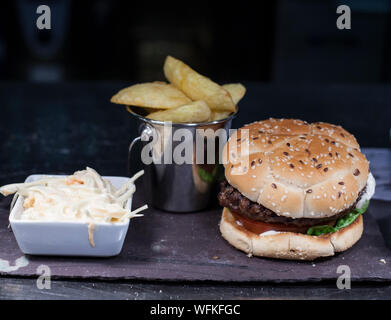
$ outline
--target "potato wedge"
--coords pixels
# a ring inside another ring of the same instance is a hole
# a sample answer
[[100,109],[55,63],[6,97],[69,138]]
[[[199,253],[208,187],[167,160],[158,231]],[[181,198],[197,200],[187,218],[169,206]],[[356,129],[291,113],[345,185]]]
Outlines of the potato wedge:
[[220,112],[212,111],[210,116],[209,121],[212,121],[224,119],[228,117],[231,113],[232,112],[228,112],[226,111]]
[[208,78],[203,76],[195,71],[183,62],[170,56],[167,56],[164,66],[164,72],[167,79],[175,86],[182,91],[193,100],[204,100],[212,110],[221,111],[235,111],[235,105],[231,98],[230,93],[222,87]]
[[147,118],[155,120],[164,121],[170,121],[174,123],[195,123],[204,122],[208,120],[210,116],[211,111],[207,104],[203,101],[195,101],[195,102],[175,108],[167,110],[154,112],[148,115]]
[[246,88],[241,84],[240,83],[236,83],[234,84],[226,84],[222,86],[224,89],[228,91],[235,105],[237,105],[239,101],[243,98],[246,92]]
[[182,105],[190,103],[191,99],[173,85],[163,82],[151,82],[147,83],[143,83],[134,85],[121,90],[110,99],[112,103],[158,109],[169,109],[178,107]]

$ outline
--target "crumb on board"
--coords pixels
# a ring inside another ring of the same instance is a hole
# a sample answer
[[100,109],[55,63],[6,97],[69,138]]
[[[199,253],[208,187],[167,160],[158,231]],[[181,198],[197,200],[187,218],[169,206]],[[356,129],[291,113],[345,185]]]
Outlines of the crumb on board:
[[380,259],[379,261],[384,264],[386,264],[386,260],[384,259]]
[[214,256],[213,257],[214,260],[216,260],[220,258],[216,255]]

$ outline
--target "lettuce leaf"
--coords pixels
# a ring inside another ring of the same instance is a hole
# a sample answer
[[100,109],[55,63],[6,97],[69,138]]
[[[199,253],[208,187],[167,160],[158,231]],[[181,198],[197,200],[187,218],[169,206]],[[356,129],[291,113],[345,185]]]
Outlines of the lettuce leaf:
[[345,227],[346,227],[352,223],[362,214],[366,211],[369,205],[369,200],[367,200],[364,204],[362,208],[358,209],[357,208],[352,211],[345,216],[337,220],[337,221],[334,227],[327,225],[318,226],[314,226],[308,229],[307,231],[307,235],[312,235],[317,236],[321,235],[335,232]]
[[198,166],[198,173],[201,179],[206,182],[209,183],[218,182],[222,181],[225,177],[224,171],[224,167],[222,165],[216,164],[212,172],[210,173],[204,169]]
[[307,234],[310,235],[318,236],[324,234],[332,233],[337,231],[337,229],[335,227],[327,225],[323,225],[321,226],[315,226],[311,227],[307,230]]
[[201,179],[202,180],[208,183],[212,183],[214,181],[214,177],[213,174],[212,174],[200,167],[198,167],[198,173]]
[[364,204],[364,206],[360,209],[355,209],[351,212],[345,216],[337,220],[337,222],[335,226],[337,229],[338,230],[345,227],[349,225],[360,215],[364,213],[367,209],[369,204],[369,200],[367,200]]

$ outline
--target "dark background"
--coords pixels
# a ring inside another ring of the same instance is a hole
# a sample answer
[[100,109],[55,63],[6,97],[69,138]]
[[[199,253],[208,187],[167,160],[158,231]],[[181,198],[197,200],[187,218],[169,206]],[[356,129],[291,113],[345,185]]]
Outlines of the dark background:
[[[135,120],[122,108],[109,102],[111,96],[118,90],[135,82],[164,80],[162,69],[165,56],[169,54],[181,59],[198,71],[221,83],[242,81],[247,87],[247,94],[240,104],[240,112],[233,124],[234,129],[251,121],[274,117],[292,117],[312,121],[326,121],[342,125],[356,136],[363,147],[389,147],[389,133],[391,118],[391,57],[390,46],[391,24],[391,0],[296,0],[223,2],[219,1],[111,1],[107,0],[85,1],[58,0],[51,1],[16,0],[0,3],[0,146],[0,181],[24,178],[28,172],[71,172],[87,164],[107,174],[124,174],[128,144],[137,134],[138,126]],[[336,26],[337,14],[336,9],[339,4],[348,4],[352,11],[352,30],[339,30]],[[42,4],[50,5],[52,30],[38,30],[35,25],[37,17],[36,7]]]
[[[279,83],[372,83],[389,82],[391,78],[390,57],[390,13],[391,5],[389,0],[294,0],[260,1],[255,5],[251,0],[232,3],[219,1],[111,1],[107,0],[85,1],[60,0],[52,1],[16,0],[1,2],[0,37],[0,80],[41,81],[107,80],[148,81],[162,78],[162,64],[166,55],[170,54],[183,60],[201,72],[218,81],[257,81]],[[341,4],[348,4],[352,11],[352,30],[340,30],[336,28],[336,7]],[[35,23],[37,18],[36,7],[41,4],[50,5],[52,16],[52,30],[37,30]]]

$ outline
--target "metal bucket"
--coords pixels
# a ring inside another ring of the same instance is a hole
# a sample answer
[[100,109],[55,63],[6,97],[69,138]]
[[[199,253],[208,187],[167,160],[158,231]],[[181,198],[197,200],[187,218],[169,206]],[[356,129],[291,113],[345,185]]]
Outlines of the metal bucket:
[[[189,212],[202,210],[208,207],[216,183],[224,173],[220,162],[223,142],[221,134],[223,131],[228,139],[232,121],[236,115],[237,111],[225,119],[204,123],[172,123],[171,138],[167,138],[164,130],[168,129],[165,122],[148,119],[130,109],[127,110],[136,117],[140,123],[139,129],[140,135],[133,140],[129,147],[128,157],[129,172],[131,167],[130,161],[132,149],[136,142],[140,141],[142,145],[141,159],[149,149],[153,161],[149,163],[142,161],[145,172],[144,179],[146,186],[145,190],[150,194],[150,202],[154,207],[171,212]],[[167,159],[173,159],[179,145],[183,146],[187,144],[187,147],[192,147],[191,162],[179,163],[165,163]],[[185,141],[175,141],[175,135],[184,128],[191,137]],[[200,163],[198,155],[194,151],[201,147],[199,143],[203,139],[204,164]],[[215,147],[211,156],[209,144],[213,139]],[[208,134],[201,136],[198,129],[207,130]],[[156,144],[150,144],[154,139]],[[212,133],[220,132],[217,136]]]

